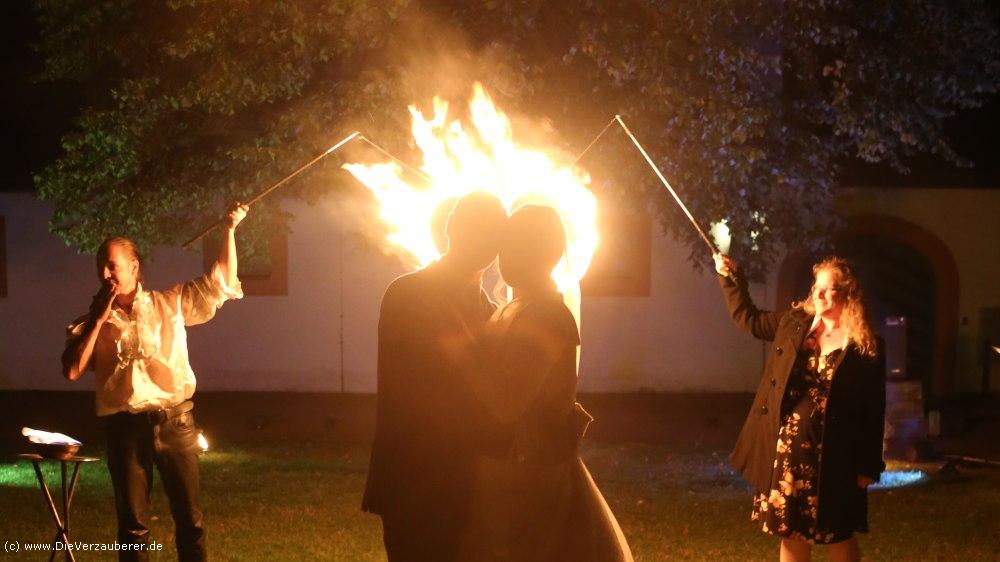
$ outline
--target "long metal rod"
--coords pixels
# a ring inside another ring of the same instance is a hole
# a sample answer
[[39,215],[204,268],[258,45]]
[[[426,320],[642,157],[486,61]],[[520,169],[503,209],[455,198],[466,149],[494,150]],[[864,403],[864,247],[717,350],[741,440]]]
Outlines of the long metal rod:
[[618,118],[617,114],[615,117],[610,120],[607,124],[601,131],[581,153],[574,159],[572,164],[576,165],[605,134],[616,121]]
[[[247,205],[252,205],[292,179],[308,168],[354,139],[361,136],[359,131],[355,131],[329,148],[325,151],[300,167],[293,172],[274,184],[260,192],[249,200],[243,203]],[[188,247],[202,238],[217,227],[223,224],[227,218],[223,217],[208,226],[191,239],[184,243],[183,247]]]
[[393,155],[370,139],[363,135],[358,138],[368,144],[377,151],[389,158],[406,169],[419,176],[426,181],[431,181],[430,176],[421,170],[409,164]]
[[616,115],[613,121],[617,121],[647,162],[662,183],[682,210],[710,250],[714,254],[719,252],[713,243],[702,229],[691,213],[675,191],[636,138],[631,132],[622,119],[620,115]]

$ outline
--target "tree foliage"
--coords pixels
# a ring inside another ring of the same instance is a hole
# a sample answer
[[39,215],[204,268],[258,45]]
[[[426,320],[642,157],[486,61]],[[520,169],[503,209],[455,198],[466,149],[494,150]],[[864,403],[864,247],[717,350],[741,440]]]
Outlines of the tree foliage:
[[[436,95],[465,99],[474,80],[483,81],[502,106],[534,120],[549,119],[556,133],[550,140],[571,152],[581,149],[613,115],[621,113],[703,225],[725,218],[734,234],[732,253],[759,276],[783,246],[819,248],[836,225],[830,207],[843,157],[886,162],[903,172],[914,155],[932,153],[951,165],[963,164],[943,134],[943,121],[960,110],[981,105],[997,92],[1000,70],[996,13],[978,0],[838,1],[719,0],[715,2],[475,0],[68,0],[38,4],[47,78],[77,80],[105,94],[84,109],[63,142],[65,153],[35,177],[39,195],[57,205],[51,226],[68,244],[90,252],[108,232],[124,233],[143,243],[178,244],[221,209],[223,199],[240,198],[278,178],[353,129],[360,129],[402,154],[409,154],[407,104]],[[690,243],[695,263],[709,261],[700,241],[623,136],[610,136],[582,161],[605,199],[650,209],[668,231]],[[307,176],[292,193],[311,198],[351,180],[328,170]],[[273,202],[255,212],[260,231],[274,228],[281,211]]]

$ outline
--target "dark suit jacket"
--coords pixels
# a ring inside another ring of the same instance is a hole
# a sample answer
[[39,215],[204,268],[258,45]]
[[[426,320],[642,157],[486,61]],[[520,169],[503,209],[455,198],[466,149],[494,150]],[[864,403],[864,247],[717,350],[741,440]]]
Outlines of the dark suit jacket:
[[378,351],[378,391],[375,435],[362,507],[365,511],[410,521],[415,525],[432,525],[442,528],[459,527],[464,520],[471,487],[472,465],[476,447],[485,442],[487,411],[479,404],[468,382],[467,373],[477,358],[477,335],[495,308],[479,287],[453,277],[438,263],[424,269],[398,278],[386,290],[380,311]]
[[[849,344],[835,372],[827,404],[820,472],[818,517],[820,526],[844,525],[856,529],[866,529],[866,494],[856,483],[857,475],[865,475],[877,480],[885,466],[882,460],[885,401],[885,362],[881,354],[875,359],[862,356],[853,344]],[[779,312],[758,310],[750,298],[745,280],[719,276],[720,283],[730,314],[738,326],[759,339],[773,342],[751,409],[741,430],[730,461],[759,493],[770,490],[782,401],[789,376],[813,318],[799,308]]]

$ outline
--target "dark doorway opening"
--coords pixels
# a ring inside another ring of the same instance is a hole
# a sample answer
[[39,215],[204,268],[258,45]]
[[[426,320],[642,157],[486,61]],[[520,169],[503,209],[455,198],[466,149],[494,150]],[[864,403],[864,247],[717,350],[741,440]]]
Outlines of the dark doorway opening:
[[[834,253],[853,262],[866,297],[869,317],[873,328],[880,337],[886,337],[886,319],[905,318],[905,372],[902,377],[908,380],[921,380],[925,393],[932,389],[935,361],[936,310],[938,293],[933,265],[921,251],[897,239],[867,233],[840,237],[834,241]],[[818,254],[804,258],[794,273],[792,288],[797,299],[808,294],[812,282],[811,266],[825,256]]]

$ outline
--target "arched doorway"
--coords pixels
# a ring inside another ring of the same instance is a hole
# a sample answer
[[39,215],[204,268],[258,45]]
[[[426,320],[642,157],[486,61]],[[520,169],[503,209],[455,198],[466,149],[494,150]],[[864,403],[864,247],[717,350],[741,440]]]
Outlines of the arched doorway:
[[[878,333],[883,336],[886,317],[906,317],[906,349],[907,379],[923,381],[925,396],[940,398],[950,393],[953,387],[958,326],[958,272],[950,250],[934,235],[922,227],[895,217],[867,215],[848,218],[846,227],[834,238],[834,252],[857,263],[862,284],[867,293],[871,319]],[[779,273],[776,301],[779,305],[804,296],[811,285],[811,266],[820,257],[793,251],[787,256]]]

